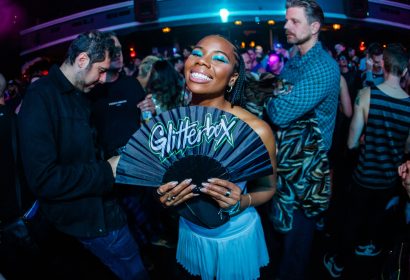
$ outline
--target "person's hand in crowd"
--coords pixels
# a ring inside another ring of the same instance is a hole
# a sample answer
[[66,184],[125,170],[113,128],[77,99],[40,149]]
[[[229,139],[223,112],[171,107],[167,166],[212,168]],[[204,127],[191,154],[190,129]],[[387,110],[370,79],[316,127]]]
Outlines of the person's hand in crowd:
[[111,166],[114,177],[115,179],[116,175],[116,171],[120,157],[121,156],[114,156],[112,157],[107,160],[110,165]]
[[366,70],[368,71],[372,71],[373,69],[373,67],[374,63],[372,58],[368,57],[366,60]]
[[409,196],[410,196],[410,160],[409,160],[405,163],[404,163],[398,167],[398,173],[401,178],[402,182],[402,184],[405,188]]
[[196,188],[196,185],[191,184],[192,179],[186,179],[180,183],[175,181],[173,182],[169,182],[165,184],[160,186],[156,191],[159,197],[160,202],[164,205],[164,207],[176,206],[186,201],[195,196],[200,195],[192,191]]
[[154,116],[156,112],[155,105],[152,98],[152,94],[148,94],[145,98],[145,99],[138,103],[137,106],[141,111],[151,111],[151,112]]
[[200,188],[200,191],[212,197],[218,204],[222,209],[227,209],[232,207],[240,202],[242,190],[235,184],[229,181],[221,179],[213,178],[208,180],[208,182],[202,184],[203,188]]

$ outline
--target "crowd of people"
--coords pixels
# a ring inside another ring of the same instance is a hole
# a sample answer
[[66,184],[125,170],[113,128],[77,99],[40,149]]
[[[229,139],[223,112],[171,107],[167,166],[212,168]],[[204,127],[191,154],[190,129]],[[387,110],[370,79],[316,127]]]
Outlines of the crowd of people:
[[[397,240],[408,242],[410,218],[410,100],[409,51],[399,44],[371,43],[361,58],[342,42],[329,49],[318,40],[325,13],[315,0],[287,0],[285,30],[289,51],[277,42],[268,53],[260,46],[243,50],[221,35],[209,35],[171,57],[153,54],[129,64],[125,63],[120,40],[114,32],[86,31],[73,40],[61,65],[51,65],[46,58],[25,65],[23,76],[25,83],[7,79],[0,73],[0,179],[0,279],[22,279],[36,275],[46,279],[84,279],[97,276],[103,279],[315,279],[319,278],[374,279],[387,271],[388,254]],[[131,136],[145,123],[162,113],[181,106],[198,106],[213,107],[231,114],[247,124],[259,136],[269,155],[273,174],[237,183],[234,178],[208,178],[198,189],[190,177],[149,188],[115,183],[118,162]],[[199,195],[207,196],[230,219],[217,228],[206,228],[177,215],[175,208]],[[30,246],[17,240],[10,228],[21,215],[25,217],[30,235]],[[358,273],[364,259],[369,260],[369,269]],[[319,235],[326,240],[319,249],[315,241]],[[158,246],[172,253],[156,255]],[[174,267],[164,271],[163,264]]]

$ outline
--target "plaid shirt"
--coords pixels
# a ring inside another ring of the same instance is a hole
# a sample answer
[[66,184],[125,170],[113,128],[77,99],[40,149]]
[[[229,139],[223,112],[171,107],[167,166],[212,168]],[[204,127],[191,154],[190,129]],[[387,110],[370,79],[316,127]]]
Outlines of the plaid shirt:
[[266,107],[268,115],[274,124],[281,128],[285,128],[295,120],[300,118],[309,112],[314,111],[318,121],[318,125],[321,131],[326,149],[329,150],[331,145],[334,126],[340,89],[340,73],[339,68],[336,62],[328,53],[324,51],[320,42],[317,42],[306,54],[302,56],[298,53],[288,61],[281,75],[282,79],[291,84],[290,90],[287,94],[283,94],[269,100]]

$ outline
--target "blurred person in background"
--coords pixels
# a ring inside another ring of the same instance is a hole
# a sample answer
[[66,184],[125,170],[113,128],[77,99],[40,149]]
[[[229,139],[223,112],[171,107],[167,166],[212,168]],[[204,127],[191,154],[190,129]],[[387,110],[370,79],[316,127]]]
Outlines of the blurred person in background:
[[267,64],[267,72],[269,72],[275,75],[275,76],[279,76],[281,73],[283,69],[285,64],[285,60],[282,54],[278,54],[274,52],[271,52],[268,57]]
[[362,87],[371,86],[380,84],[384,81],[383,58],[383,50],[382,46],[378,43],[373,43],[368,46],[365,62],[367,67],[361,76],[362,83]]
[[139,64],[139,69],[137,77],[137,79],[141,85],[144,89],[144,91],[146,87],[150,77],[152,66],[156,61],[160,60],[160,58],[156,56],[152,55],[149,55],[142,59],[140,66]]
[[115,155],[119,155],[121,148],[125,146],[132,134],[140,127],[141,117],[141,110],[149,110],[154,114],[154,105],[150,97],[146,97],[146,93],[136,78],[125,75],[123,70],[124,66],[122,47],[118,37],[113,33],[107,33],[114,40],[115,46],[115,50],[113,58],[111,60],[110,66],[106,73],[106,79],[104,84],[98,85],[88,95],[92,103],[92,112],[91,116],[93,124],[96,128],[97,134],[97,143],[102,153],[102,158],[107,159]]
[[15,111],[21,102],[22,100],[22,86],[20,81],[16,79],[12,79],[7,82],[6,91],[5,89],[4,96],[4,100],[7,106],[13,111]]
[[401,87],[410,95],[410,59],[409,62],[407,66],[407,70],[405,74],[402,78],[400,82]]
[[183,94],[183,86],[179,75],[170,62],[161,59],[161,60],[155,62],[152,66],[150,76],[145,89],[148,94],[152,95],[156,109],[156,113],[159,114],[162,112],[167,111],[180,106],[186,105]]

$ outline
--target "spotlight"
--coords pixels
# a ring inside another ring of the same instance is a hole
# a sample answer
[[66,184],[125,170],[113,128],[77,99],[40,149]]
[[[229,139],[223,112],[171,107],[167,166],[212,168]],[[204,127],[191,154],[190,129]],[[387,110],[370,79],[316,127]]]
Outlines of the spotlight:
[[220,9],[219,13],[221,18],[221,21],[224,23],[228,22],[229,12],[227,9],[223,8],[224,9]]
[[136,56],[136,52],[134,48],[132,47],[129,48],[130,52],[129,54],[130,58],[135,58]]
[[340,30],[341,29],[341,25],[339,24],[333,24],[332,26],[334,30]]
[[361,52],[365,51],[366,49],[365,43],[363,40],[360,44],[359,49]]

